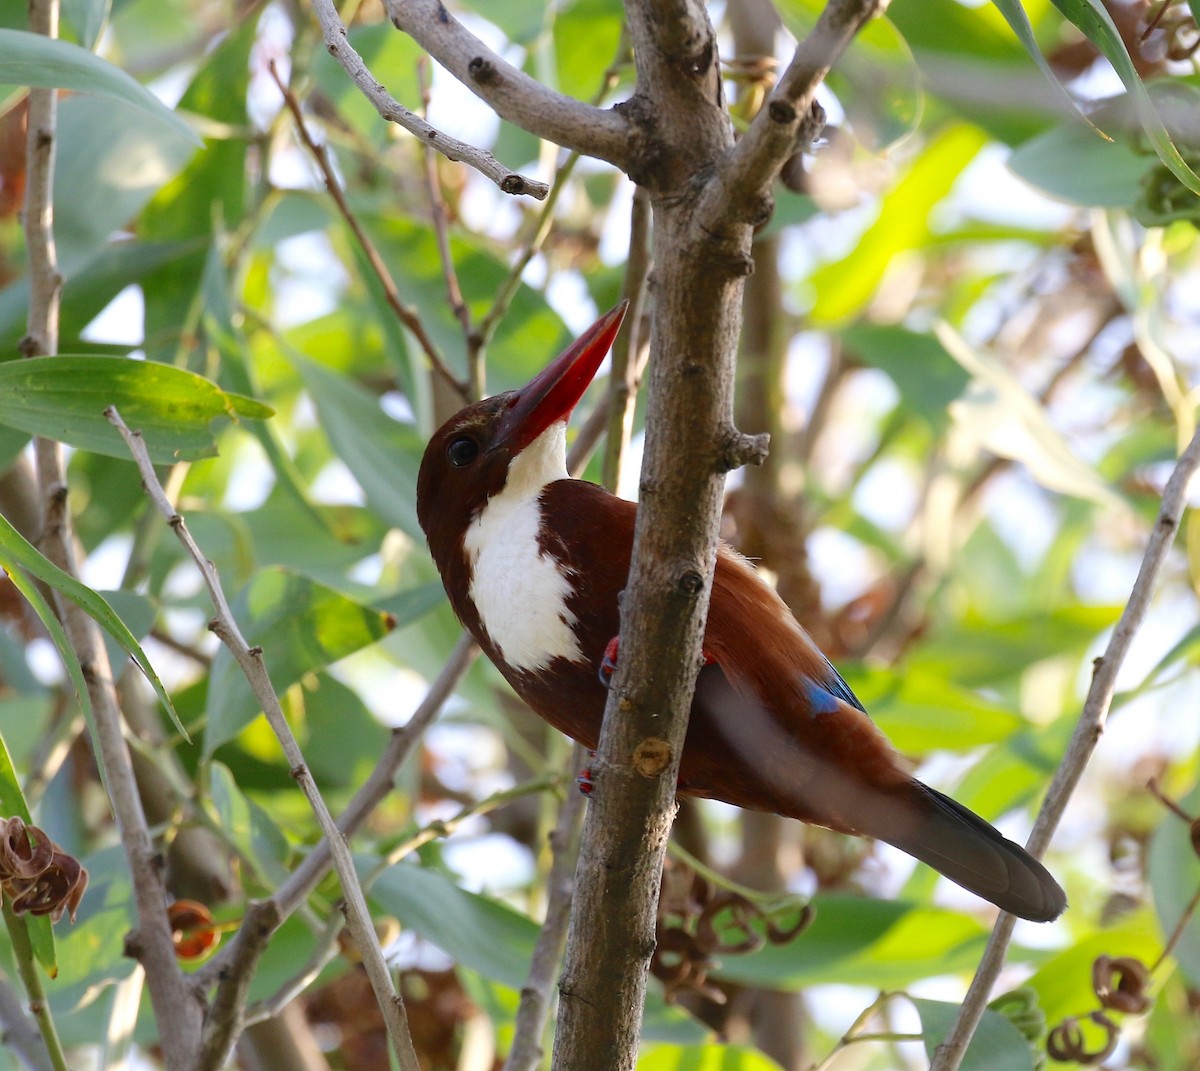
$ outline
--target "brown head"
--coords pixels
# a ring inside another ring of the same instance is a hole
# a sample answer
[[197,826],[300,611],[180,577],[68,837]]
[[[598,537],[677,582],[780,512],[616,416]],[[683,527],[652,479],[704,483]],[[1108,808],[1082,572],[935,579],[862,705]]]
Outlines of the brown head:
[[417,516],[444,581],[448,570],[460,559],[463,534],[491,497],[500,493],[508,482],[510,465],[520,453],[555,423],[566,421],[587,388],[613,342],[627,308],[625,301],[593,323],[575,342],[523,388],[467,405],[448,421],[433,435],[423,456],[417,483]]

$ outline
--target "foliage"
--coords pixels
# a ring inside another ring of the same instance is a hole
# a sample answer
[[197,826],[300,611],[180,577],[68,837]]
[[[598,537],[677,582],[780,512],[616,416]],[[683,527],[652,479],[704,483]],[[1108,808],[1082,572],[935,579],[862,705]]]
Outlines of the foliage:
[[[392,93],[416,109],[428,84],[430,120],[529,175],[562,176],[549,204],[501,195],[485,178],[392,134],[326,54],[314,16],[298,6],[79,1],[64,6],[64,44],[26,42],[23,4],[0,3],[0,68],[6,81],[63,87],[54,210],[64,285],[61,357],[20,360],[28,288],[20,226],[22,88],[0,101],[0,513],[0,560],[13,578],[0,586],[0,802],[17,801],[91,876],[76,922],[31,927],[63,1044],[111,1047],[127,1026],[140,1046],[155,1038],[120,940],[134,920],[128,871],[86,742],[86,689],[49,608],[50,588],[86,606],[161,686],[165,705],[123,652],[117,660],[141,785],[174,895],[203,901],[229,930],[294,870],[321,836],[249,689],[212,637],[195,569],[154,511],[104,409],[113,404],[144,437],[174,502],[223,580],[242,630],[259,645],[320,789],[338,814],[444,665],[459,635],[414,519],[415,474],[425,438],[463,401],[447,381],[470,382],[478,360],[490,392],[522,384],[576,331],[617,300],[630,233],[629,180],[485,114],[368,0],[345,5],[351,41]],[[1015,835],[1024,834],[1074,725],[1092,659],[1127,596],[1170,464],[1195,431],[1199,257],[1194,13],[1176,0],[1143,37],[1159,3],[895,1],[832,78],[824,99],[833,123],[784,188],[758,246],[758,275],[779,275],[781,299],[746,308],[779,342],[773,362],[747,356],[740,426],[775,432],[769,468],[731,481],[729,536],[764,566],[889,735],[939,785]],[[1179,1011],[1200,981],[1200,928],[1184,917],[1200,879],[1188,825],[1144,791],[1151,775],[1192,814],[1197,773],[1195,610],[1200,581],[1200,530],[1192,514],[1116,703],[1111,728],[1049,858],[1073,905],[1053,929],[1021,929],[1013,956],[1029,986],[1021,1022],[991,1010],[965,1067],[1030,1068],[1044,1057],[1044,1029],[1097,1008],[1091,965],[1102,955],[1156,962],[1177,923],[1178,943],[1151,974],[1158,1003],[1146,1016],[1114,1014],[1128,1043],[1107,1066],[1188,1069],[1200,1058],[1200,1030]],[[376,914],[398,920],[408,1010],[431,1066],[452,1066],[468,1026],[504,1056],[538,929],[550,861],[544,840],[572,777],[561,740],[519,708],[494,669],[478,662],[353,846]],[[723,959],[708,972],[728,1004],[697,993],[688,1014],[652,994],[644,1067],[767,1068],[772,1062],[753,1046],[717,1046],[715,1035],[744,1037],[747,992],[799,988],[810,1005],[806,1061],[875,1037],[871,1067],[918,1061],[945,1036],[955,1008],[925,996],[958,992],[978,960],[991,914],[887,852],[791,825],[779,832],[782,887],[817,890],[815,923],[793,942]],[[461,9],[541,80],[582,98],[624,99],[631,80],[616,0],[545,5],[464,0]],[[328,878],[274,937],[250,985],[250,1001],[272,998],[312,962],[301,996],[311,1015],[356,985],[353,955],[330,947],[338,890]],[[33,557],[30,433],[70,443],[70,498],[90,591]],[[399,321],[383,284],[323,184],[268,71],[272,61],[304,104],[305,123],[330,152],[349,207],[427,335],[427,345]],[[688,848],[749,885],[737,816],[696,806]],[[360,1008],[338,1012],[344,1066],[364,1066]],[[728,91],[743,119],[763,84],[731,66]],[[786,0],[779,11],[790,32],[804,34],[822,5]],[[883,989],[888,1026],[851,1024]],[[0,984],[17,984],[12,943],[0,934]],[[452,275],[470,331],[447,295]],[[423,1001],[436,984],[456,999]]]

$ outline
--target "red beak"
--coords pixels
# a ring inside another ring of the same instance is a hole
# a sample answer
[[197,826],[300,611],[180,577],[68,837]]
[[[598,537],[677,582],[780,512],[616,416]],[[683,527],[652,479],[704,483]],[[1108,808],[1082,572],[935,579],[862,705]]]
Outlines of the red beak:
[[567,419],[583,395],[615,339],[628,307],[627,299],[604,315],[592,325],[568,348],[523,388],[518,392],[515,400],[503,416],[499,440],[509,446],[514,454],[519,453],[555,422]]

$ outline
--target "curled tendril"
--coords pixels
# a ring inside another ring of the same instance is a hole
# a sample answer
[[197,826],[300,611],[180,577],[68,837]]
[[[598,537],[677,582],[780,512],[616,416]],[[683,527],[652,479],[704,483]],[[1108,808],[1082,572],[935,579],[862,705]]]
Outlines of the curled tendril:
[[0,891],[10,899],[13,911],[17,914],[49,915],[55,923],[68,911],[73,922],[88,883],[88,872],[75,857],[63,852],[39,827],[28,825],[18,816],[0,820]]
[[[1099,1064],[1108,1058],[1115,1050],[1119,1034],[1117,1026],[1101,1011],[1096,1011],[1085,1017],[1070,1016],[1062,1020],[1049,1034],[1046,1044],[1047,1053],[1052,1059],[1062,1062],[1074,1062],[1087,1066]],[[1098,1049],[1089,1051],[1082,1024],[1088,1020],[1104,1030],[1104,1044]]]
[[1129,1014],[1141,1014],[1151,1005],[1151,999],[1147,991],[1150,983],[1150,972],[1141,961],[1133,957],[1111,957],[1102,954],[1093,963],[1093,988],[1101,1004],[1105,1008]]
[[716,888],[705,878],[678,864],[672,864],[664,873],[656,932],[656,948],[651,960],[651,972],[664,983],[666,999],[673,1000],[683,991],[691,991],[717,1003],[725,1003],[725,994],[707,981],[707,972],[713,967],[713,955],[745,954],[763,947],[764,943],[783,944],[795,938],[810,922],[814,912],[808,904],[801,907],[795,924],[781,926],[751,899],[735,891]]

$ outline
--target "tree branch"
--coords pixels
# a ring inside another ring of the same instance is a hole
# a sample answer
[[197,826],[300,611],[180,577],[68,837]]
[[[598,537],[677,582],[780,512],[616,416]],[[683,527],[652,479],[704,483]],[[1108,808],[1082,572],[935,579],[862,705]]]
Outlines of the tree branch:
[[329,194],[360,247],[382,288],[388,305],[402,325],[411,333],[426,356],[432,369],[442,376],[450,387],[457,391],[464,403],[468,400],[467,384],[454,376],[444,361],[421,321],[416,309],[404,303],[394,280],[378,250],[361,225],[346,199],[329,160],[326,147],[317,143],[309,130],[297,98],[280,77],[274,60],[268,63],[268,69],[283,97],[285,105],[293,117],[299,138],[318,166]]
[[[110,663],[96,624],[76,604],[55,593],[55,604],[76,657],[82,668],[95,716],[94,754],[105,773],[114,819],[130,868],[139,928],[129,937],[129,946],[144,967],[166,1061],[175,1067],[187,1067],[200,1035],[201,1003],[178,965],[167,916],[167,902],[159,856],[151,838],[136,785],[130,754],[125,742]],[[56,354],[62,278],[58,269],[53,229],[53,181],[57,117],[56,90],[32,88],[29,93],[24,227],[29,263],[30,294],[27,333],[19,348],[24,357]],[[52,440],[35,439],[36,464],[42,503],[42,531],[40,548],[49,560],[72,576],[78,577],[61,446]],[[32,0],[29,6],[31,31],[53,38],[58,35],[58,0]]]
[[800,149],[810,132],[807,122],[818,87],[857,32],[887,7],[887,0],[829,0],[811,33],[798,46],[768,100],[730,154],[724,159],[698,208],[698,219],[707,227],[718,232],[735,222],[758,224],[765,222],[773,205],[770,188],[784,162]]
[[[1200,435],[1198,431],[1180,457],[1164,491],[1161,507],[1128,601],[1116,625],[1103,655],[1095,661],[1092,681],[1077,725],[1038,815],[1026,847],[1037,858],[1043,854],[1102,735],[1115,689],[1116,678],[1131,644],[1144,619],[1161,569],[1176,535],[1186,503],[1189,483],[1200,466]],[[1002,967],[1015,922],[1012,915],[1002,914],[994,929],[982,959],[951,1032],[937,1050],[930,1071],[956,1071],[983,1014],[993,985]]]
[[339,63],[383,119],[403,127],[424,143],[453,161],[465,163],[492,181],[506,194],[515,195],[527,194],[537,199],[544,199],[549,189],[548,185],[507,169],[489,153],[444,134],[395,100],[370,72],[362,58],[349,43],[346,29],[337,13],[332,0],[313,0],[313,6],[319,20],[327,49]]
[[[449,13],[440,0],[385,0],[385,6],[394,26],[408,34],[455,77],[496,111],[503,118],[538,136],[575,151],[609,161],[625,171],[631,156],[631,126],[618,111],[597,108],[550,90],[497,55]],[[321,5],[329,0],[314,0]],[[549,191],[543,187],[541,198]]]
[[[347,843],[324,803],[280,706],[262,657],[262,649],[248,645],[231,611],[216,572],[192,538],[181,515],[176,512],[160,484],[140,434],[129,429],[112,406],[105,415],[123,436],[142,476],[145,490],[197,565],[217,613],[208,627],[225,643],[247,679],[281,745],[292,774],[309,803],[329,845],[345,899],[347,923],[362,958],[402,1071],[419,1071],[402,1000],[395,989],[375,932]],[[213,1030],[214,1018],[205,1027],[205,1048],[198,1068],[221,1067],[228,1055],[227,1045],[237,1038],[235,1029],[224,1030],[225,1021],[236,1021],[243,1011],[240,997],[234,1004],[220,1006],[225,1018]]]

